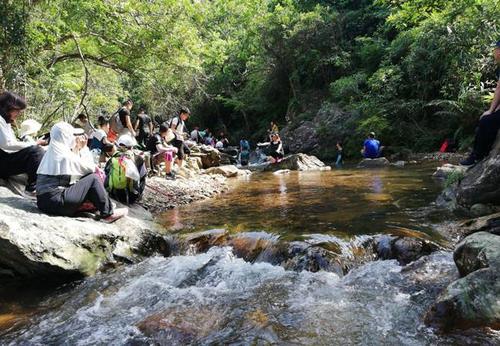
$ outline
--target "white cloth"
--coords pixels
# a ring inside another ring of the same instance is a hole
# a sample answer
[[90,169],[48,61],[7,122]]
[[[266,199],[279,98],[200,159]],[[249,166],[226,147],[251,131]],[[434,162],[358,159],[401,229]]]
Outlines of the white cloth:
[[217,141],[216,145],[214,146],[218,149],[220,149],[224,148],[224,145],[222,141]]
[[198,140],[199,135],[199,131],[195,129],[196,130],[193,130],[190,134],[190,139],[193,141],[197,142]]
[[184,132],[184,121],[179,118],[180,117],[176,117],[172,119],[170,126],[170,128],[174,131],[179,135],[182,136]]
[[102,142],[103,138],[107,137],[107,136],[106,132],[102,129],[99,129],[94,132],[93,133],[92,137],[101,142]]
[[59,122],[53,126],[50,132],[50,142],[47,150],[38,168],[37,174],[57,176],[62,175],[69,175],[75,177],[79,177],[95,171],[95,165],[91,154],[87,147],[81,149],[78,155],[73,152],[73,148],[75,144],[75,130],[70,124],[63,122]]
[[9,125],[1,115],[0,118],[0,149],[8,153],[12,153],[17,152],[25,148],[32,146],[32,143],[23,142],[18,140],[10,124]]

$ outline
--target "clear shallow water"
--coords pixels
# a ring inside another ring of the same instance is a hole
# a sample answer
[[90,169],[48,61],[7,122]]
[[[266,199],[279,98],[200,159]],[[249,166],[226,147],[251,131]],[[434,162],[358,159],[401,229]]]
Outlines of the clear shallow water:
[[[44,284],[27,291],[12,289],[0,293],[0,344],[18,345],[75,344],[84,345],[271,344],[349,345],[356,344],[374,345],[499,344],[500,336],[490,331],[472,331],[441,336],[423,325],[421,318],[440,290],[458,275],[449,252],[436,253],[406,267],[401,267],[394,261],[378,261],[365,264],[342,277],[330,272],[287,271],[281,267],[265,263],[248,263],[234,256],[230,247],[213,247],[208,253],[149,259],[139,264],[119,268],[55,291]],[[440,183],[429,178],[434,166],[418,167],[369,171],[346,170],[318,173],[293,173],[284,176],[256,175],[245,181],[236,182],[233,190],[217,198],[166,212],[161,220],[169,229],[183,233],[220,227],[236,232],[256,230],[266,232],[270,238],[293,239],[307,237],[309,242],[333,242],[342,246],[342,253],[352,254],[352,246],[373,234],[392,233],[439,238],[433,227],[450,216],[430,206],[441,189]]]
[[439,287],[457,274],[450,254],[438,253],[432,255],[416,270],[405,270],[394,261],[376,261],[354,270],[342,279],[332,273],[293,272],[265,263],[250,264],[233,256],[230,248],[212,248],[208,253],[191,256],[178,256],[171,258],[152,258],[114,273],[103,274],[87,280],[68,293],[52,298],[47,304],[58,307],[43,315],[36,317],[30,327],[4,336],[2,342],[8,344],[144,345],[152,344],[171,345],[191,343],[198,344],[270,344],[348,345],[355,344],[376,345],[495,344],[499,335],[482,333],[439,336],[421,323],[423,314],[435,295],[433,288]]
[[276,234],[288,239],[295,239],[308,234],[330,234],[349,238],[355,235],[390,233],[408,230],[420,232],[437,238],[431,224],[447,217],[429,207],[442,189],[442,183],[433,179],[431,175],[435,168],[436,164],[424,166],[409,166],[403,169],[396,168],[373,170],[333,170],[329,172],[293,172],[284,175],[258,174],[236,181],[233,189],[227,193],[212,199],[165,212],[161,217],[161,221],[167,229],[177,232],[201,231],[213,228],[224,228],[235,232],[261,230]]

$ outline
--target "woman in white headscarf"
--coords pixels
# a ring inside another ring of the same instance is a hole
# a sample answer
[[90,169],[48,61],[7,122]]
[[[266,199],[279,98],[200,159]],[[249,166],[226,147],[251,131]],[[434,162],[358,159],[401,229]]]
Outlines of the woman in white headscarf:
[[54,125],[50,132],[50,142],[46,153],[37,171],[37,204],[40,210],[49,214],[72,216],[82,209],[82,205],[88,202],[100,212],[101,221],[112,222],[126,215],[128,210],[124,208],[113,210],[111,201],[105,189],[102,181],[94,172],[96,168],[86,146],[87,140],[86,136],[81,133],[81,129],[75,129],[69,123],[61,122]]

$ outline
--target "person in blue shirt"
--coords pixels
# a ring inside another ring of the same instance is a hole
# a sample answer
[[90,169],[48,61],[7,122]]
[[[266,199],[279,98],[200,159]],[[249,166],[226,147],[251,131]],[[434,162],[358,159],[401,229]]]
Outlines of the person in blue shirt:
[[[497,83],[492,102],[489,109],[482,114],[479,119],[479,123],[477,128],[472,152],[471,153],[468,158],[460,162],[461,165],[468,166],[473,165],[484,158],[488,155],[494,143],[500,128],[500,66],[496,70],[496,79]],[[496,63],[500,65],[500,40],[493,45],[493,53]]]
[[364,142],[363,147],[361,150],[362,155],[366,158],[374,159],[379,157],[381,152],[381,148],[380,143],[376,138],[375,140],[375,133],[371,131],[367,138]]

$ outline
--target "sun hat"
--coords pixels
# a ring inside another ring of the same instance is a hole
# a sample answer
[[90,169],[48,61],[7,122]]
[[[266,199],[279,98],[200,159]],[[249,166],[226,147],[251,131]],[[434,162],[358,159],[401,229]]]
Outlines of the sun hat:
[[118,138],[117,143],[120,146],[124,146],[128,148],[130,148],[136,145],[137,145],[137,141],[132,136],[125,134],[126,135],[122,135]]
[[37,133],[41,128],[41,124],[37,121],[33,119],[27,119],[21,123],[20,130],[20,137],[23,137],[27,135],[33,135]]

